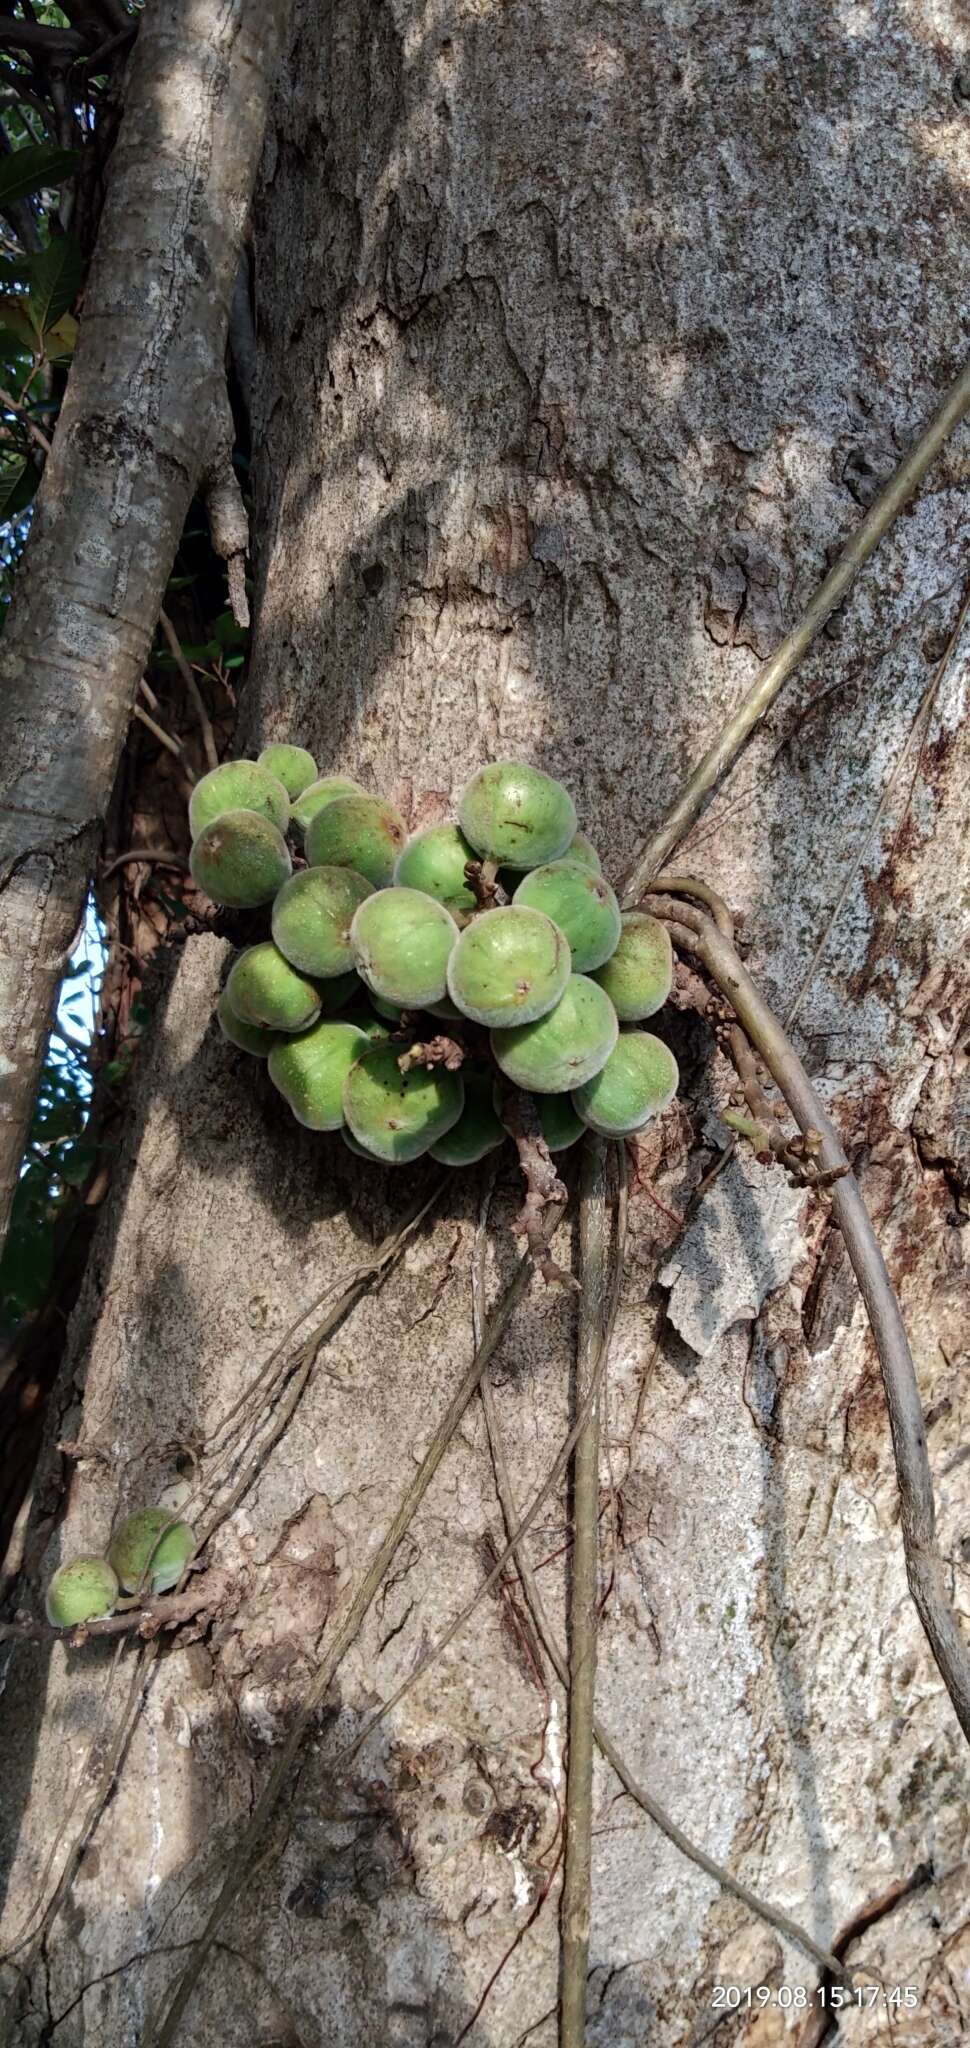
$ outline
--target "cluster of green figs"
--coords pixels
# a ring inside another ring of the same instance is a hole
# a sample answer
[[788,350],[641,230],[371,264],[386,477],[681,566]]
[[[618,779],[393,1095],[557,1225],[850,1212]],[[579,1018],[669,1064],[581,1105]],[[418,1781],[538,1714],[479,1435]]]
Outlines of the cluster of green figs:
[[65,1563],[53,1575],[46,1593],[47,1620],[57,1628],[70,1628],[110,1614],[124,1594],[133,1595],[148,1592],[155,1596],[173,1589],[194,1553],[195,1541],[191,1526],[175,1518],[166,1506],[137,1509],[122,1522],[112,1538],[105,1556],[84,1554]]
[[[313,756],[299,746],[274,743],[255,760],[226,761],[197,782],[190,800],[191,876],[216,905],[250,909],[271,905],[271,936],[237,955],[217,1009],[221,1029],[234,1046],[267,1060],[269,1076],[300,1123],[318,1132],[340,1131],[351,1150],[389,1165],[428,1155],[449,1166],[471,1165],[504,1141],[503,1083],[532,1094],[550,1151],[570,1145],[588,1128],[615,1139],[638,1131],[671,1102],[677,1088],[677,1064],[663,1040],[639,1027],[669,996],[673,967],[669,937],[658,920],[639,912],[622,913],[565,787],[537,768],[515,760],[489,764],[473,777],[460,798],[457,821],[434,824],[410,838],[395,806],[342,775],[318,776]],[[462,1062],[401,1063],[411,1041],[425,1042],[436,1033],[458,1039]],[[485,908],[493,877],[507,901]]]

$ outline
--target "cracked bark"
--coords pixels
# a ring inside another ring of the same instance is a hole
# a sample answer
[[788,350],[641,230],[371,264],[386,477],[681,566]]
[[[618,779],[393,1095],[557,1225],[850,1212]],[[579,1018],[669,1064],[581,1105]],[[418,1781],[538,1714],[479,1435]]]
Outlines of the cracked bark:
[[[174,553],[197,482],[214,394],[223,388],[227,312],[275,71],[286,0],[243,0],[228,8],[209,0],[156,0],[140,29],[85,305],[79,344],[0,653],[0,1234],[6,1229],[54,995],[79,919],[124,738]],[[222,484],[214,509],[238,598],[239,517]]]

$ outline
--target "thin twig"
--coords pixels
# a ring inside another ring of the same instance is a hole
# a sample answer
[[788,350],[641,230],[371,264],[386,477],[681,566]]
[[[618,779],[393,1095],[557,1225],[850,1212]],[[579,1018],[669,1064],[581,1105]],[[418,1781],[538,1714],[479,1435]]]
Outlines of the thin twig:
[[174,756],[179,763],[187,779],[194,784],[196,777],[186,757],[182,744],[157,723],[141,706],[136,704],[133,708],[133,715],[149,729],[162,746]]
[[[586,1985],[589,1952],[595,1684],[597,1655],[599,1463],[601,1393],[596,1394],[577,1442],[573,1464],[573,1540],[570,1597],[570,1648],[564,1874],[560,1909],[562,1941],[560,2020],[560,2048],[583,2048],[586,2032]],[[581,1400],[591,1388],[603,1345],[609,1266],[610,1231],[607,1198],[607,1148],[605,1140],[590,1133],[584,1141],[580,1203],[580,1294],[576,1394]]]
[[[756,1916],[791,1940],[828,1972],[839,1971],[838,1981],[850,1981],[834,1952],[822,1949],[804,1927],[772,1903],[760,1897],[683,1833],[668,1813],[634,1775],[601,1719],[594,1719],[595,1743],[631,1798],[681,1853]],[[564,1691],[569,1683],[568,1665],[545,1606],[525,1545],[517,1542],[515,1558],[529,1612],[544,1649]],[[480,1392],[503,1516],[508,1534],[514,1531],[520,1519],[490,1375],[484,1375]],[[626,1226],[626,1188],[621,1182],[614,1267],[618,1280],[622,1271]],[[484,1299],[483,1238],[473,1286],[473,1313],[480,1318]],[[609,1316],[615,1313],[617,1285]]]
[[[846,1171],[843,1167],[825,1168],[816,1163],[820,1135],[814,1129],[804,1137],[790,1137],[783,1131],[761,1085],[754,1050],[748,1036],[729,1012],[722,1023],[729,1052],[736,1068],[751,1115],[749,1119],[732,1111],[725,1112],[724,1120],[734,1131],[743,1133],[758,1155],[765,1154],[776,1157],[798,1184],[817,1191],[826,1189]],[[728,906],[712,886],[687,875],[663,871],[654,887],[667,893],[679,894],[705,904],[718,930],[730,945],[734,946],[734,922]],[[696,930],[699,912],[680,908],[677,915]]]
[[784,1030],[790,1033],[828,945],[829,940],[887,807],[900,772],[916,735],[922,729],[925,736],[933,704],[959,639],[970,608],[970,586],[968,586],[955,623],[943,653],[925,689],[907,739],[886,782],[873,815],[861,834],[849,864],[843,885],[817,944],[808,968],[784,1020]]
[[970,406],[970,366],[968,362],[915,444],[877,498],[825,577],[798,623],[759,672],[740,705],[687,780],[674,806],[651,836],[623,880],[619,892],[626,907],[639,898],[700,815],[712,793],[735,762],[749,738],[833,611],[844,601],[857,574],[915,492],[933,461]]
[[178,636],[170,619],[163,608],[159,611],[159,622],[170,651],[189,694],[199,722],[207,764],[210,771],[219,765],[219,756],[212,725],[194,674],[184,655]]
[[[844,1960],[850,1945],[874,1925],[886,1917],[904,1900],[934,1880],[933,1864],[924,1862],[919,1865],[906,1878],[898,1879],[854,1915],[843,1927],[833,1941],[833,1952]],[[824,2002],[829,1989],[830,1972],[826,1972],[822,1984],[814,1997],[811,2011],[796,2044],[796,2048],[818,2048],[838,2026],[835,2006]]]
[[212,1570],[202,1578],[192,1578],[183,1591],[145,1600],[130,1609],[96,1618],[68,1630],[35,1620],[19,1620],[0,1624],[0,1641],[66,1641],[71,1648],[77,1648],[90,1638],[102,1638],[126,1634],[136,1629],[145,1639],[164,1629],[174,1628],[222,1604],[230,1583],[225,1573]]
[[167,867],[188,873],[188,862],[184,856],[168,848],[130,848],[112,859],[99,873],[99,883],[105,883],[118,870],[127,864],[142,863],[149,865]]
[[93,1755],[101,1740],[105,1717],[121,1655],[122,1645],[118,1644],[110,1663],[106,1680],[97,1708],[89,1741],[74,1780],[65,1810],[61,1813],[37,1885],[37,1900],[29,1912],[21,1932],[5,1951],[0,1954],[0,1965],[8,1963],[29,1940],[38,1914],[42,1910],[43,1894],[62,1839],[80,1798]]
[[935,1534],[935,1506],[926,1442],[926,1430],[914,1365],[897,1299],[858,1185],[839,1136],[785,1032],[760,995],[729,940],[705,914],[681,911],[681,906],[659,896],[647,899],[647,908],[673,922],[678,944],[696,955],[731,1004],[744,1031],[764,1061],[804,1135],[819,1133],[818,1161],[823,1170],[841,1170],[830,1189],[834,1217],[840,1226],[870,1322],[884,1382],[900,1497],[901,1522],[908,1583],[928,1641],[962,1729],[970,1742],[970,1655],[946,1593],[944,1567]]
[[[321,1347],[366,1291],[398,1257],[419,1227],[440,1203],[449,1181],[444,1174],[426,1198],[413,1204],[400,1224],[382,1240],[368,1259],[360,1262],[343,1284],[337,1298],[292,1354],[286,1357],[286,1347],[296,1330],[334,1290],[333,1280],[288,1331],[245,1394],[237,1399],[212,1433],[210,1442],[225,1438],[206,1475],[206,1493],[211,1511],[199,1528],[195,1554],[199,1555],[248,1491],[293,1417]],[[251,1454],[227,1497],[212,1507],[215,1473],[223,1465],[228,1469],[239,1450],[233,1435],[227,1436],[231,1423],[241,1416],[242,1427],[254,1413],[259,1424],[266,1416],[292,1374],[290,1385],[264,1439]],[[180,1512],[197,1514],[197,1504],[204,1496],[198,1491]]]
[[0,386],[0,406],[12,412],[20,418],[32,439],[40,446],[46,455],[50,455],[52,445],[50,439],[30,416],[26,407],[4,388]]
[[150,2020],[142,2048],[170,2048],[219,1926],[251,1874],[254,1850],[263,1837],[316,1710],[325,1697],[338,1666],[357,1633],[403,1537],[460,1425],[463,1415],[532,1275],[531,1261],[523,1259],[495,1310],[486,1334],[446,1410],[436,1426],[418,1471],[406,1488],[398,1508],[313,1679],[287,1739],[240,1838],[222,1886],[190,1960],[178,1980],[157,2027]]
[[465,1606],[442,1634],[437,1637],[405,1680],[378,1708],[351,1743],[334,1759],[334,1769],[349,1763],[387,1716],[440,1658],[482,1602],[500,1581],[508,1564],[565,1472],[600,1391],[608,1344],[604,1333],[599,1350],[596,1370],[581,1404],[576,1419],[553,1464],[497,1560]]
[[[441,1198],[448,1181],[444,1175],[423,1204],[415,1204],[401,1225],[385,1238],[368,1260],[361,1262],[344,1285],[341,1295],[321,1324],[311,1331],[296,1355],[277,1373],[277,1381],[284,1380],[291,1369],[301,1367],[295,1389],[291,1389],[281,1419],[277,1416],[270,1439],[249,1462],[228,1501],[222,1503],[200,1527],[193,1558],[198,1556],[252,1481],[292,1415],[321,1344],[371,1281],[378,1277]],[[220,1435],[238,1414],[245,1421],[257,1396],[262,1398],[261,1407],[273,1399],[276,1387],[266,1392],[265,1380],[293,1335],[335,1287],[331,1280],[318,1298],[294,1322],[249,1390],[235,1402],[215,1433]],[[73,1872],[110,1790],[111,1777],[101,1776],[101,1805],[92,1802],[84,1821],[80,1849],[76,1840],[64,1869]],[[142,1624],[146,1609],[136,1609],[124,1617],[87,1625],[87,1633],[107,1634],[117,1632],[119,1622],[125,1629]],[[85,1763],[65,1819],[56,1835],[41,1882],[42,1889],[64,1829],[73,1811],[86,1767]],[[61,1881],[44,1917],[43,1932],[48,1932],[69,1886]],[[200,1583],[205,1598],[195,1606],[211,1606],[212,1573]],[[150,1603],[150,1611],[170,1611],[173,1601],[182,1598],[181,1587],[169,1602]],[[179,1513],[185,1515],[201,1497],[197,1492]],[[231,1444],[219,1453],[220,1460],[232,1458]],[[112,1736],[112,1754],[120,1737],[117,1726]],[[224,1583],[220,1578],[217,1598],[224,1594]]]
[[557,1874],[562,1854],[562,1843],[560,1842],[556,1858],[541,1887],[524,1924],[516,1933],[487,1979],[476,2006],[454,2039],[452,2048],[460,2048],[479,2019],[486,2003],[509,1960],[539,1916],[551,1890]]
[[[82,1857],[107,1802],[139,1709],[141,1697],[158,1645],[157,1638],[143,1645],[135,1662],[123,1711],[113,1730],[107,1753],[80,1828],[72,1844],[57,1883],[32,1940],[25,1960],[19,1967],[22,1987],[26,1987],[38,1955],[70,1888]],[[83,1767],[85,1771],[95,1744],[93,1740]],[[119,1642],[115,1655],[116,1661],[124,1645]],[[2,1960],[8,1960],[15,1951],[11,1949]],[[111,1679],[117,1667],[115,1660],[112,1665]],[[50,1867],[49,1857],[43,1881]],[[73,1800],[64,1824],[73,1809]]]

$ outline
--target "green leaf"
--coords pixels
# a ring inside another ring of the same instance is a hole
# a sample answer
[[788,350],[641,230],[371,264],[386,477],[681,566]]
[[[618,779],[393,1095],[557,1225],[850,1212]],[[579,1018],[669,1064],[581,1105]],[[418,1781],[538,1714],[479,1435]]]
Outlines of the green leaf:
[[0,160],[0,209],[43,188],[59,186],[72,177],[78,165],[78,151],[60,149],[47,143],[19,148]]
[[93,1144],[76,1143],[71,1148],[64,1160],[58,1163],[58,1171],[62,1179],[68,1186],[77,1187],[83,1185],[96,1164],[98,1157],[98,1148]]
[[46,1218],[35,1216],[23,1208],[18,1216],[15,1209],[0,1264],[0,1296],[8,1313],[15,1311],[11,1320],[41,1306],[52,1284],[54,1269],[54,1251],[53,1232]]
[[4,255],[0,260],[0,288],[5,290],[16,285],[27,285],[30,280],[30,258],[16,258]]
[[0,325],[14,336],[20,348],[33,355],[36,348],[36,333],[31,319],[28,299],[24,296],[0,298]]
[[44,335],[44,347],[50,360],[57,363],[71,360],[75,349],[80,323],[69,313],[64,313],[56,324],[48,328]]
[[36,491],[38,479],[37,474],[32,465],[24,459],[20,459],[0,469],[0,524],[7,523],[19,516],[31,502]]
[[4,382],[13,387],[22,384],[28,374],[33,353],[33,342],[28,348],[22,340],[0,321],[0,361],[4,368]]
[[187,917],[188,911],[184,900],[172,897],[156,880],[149,885],[152,896],[164,910],[168,916],[174,920],[180,920]]
[[246,644],[249,636],[249,629],[241,627],[230,610],[226,609],[217,617],[213,628],[214,638],[218,648],[237,648]]
[[53,329],[73,303],[81,284],[82,262],[80,247],[72,234],[53,236],[46,248],[31,259],[29,311],[37,333],[43,336],[48,329]]
[[73,1139],[79,1136],[84,1120],[84,1106],[71,1091],[61,1091],[61,1101],[36,1118],[33,1128],[34,1135],[47,1145],[65,1139]]

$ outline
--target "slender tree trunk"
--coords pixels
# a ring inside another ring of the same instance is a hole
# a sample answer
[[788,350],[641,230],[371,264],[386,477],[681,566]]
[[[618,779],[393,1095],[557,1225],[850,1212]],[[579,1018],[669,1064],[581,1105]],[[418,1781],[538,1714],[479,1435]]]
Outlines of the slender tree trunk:
[[[567,778],[611,876],[620,874],[960,365],[967,137],[945,18],[882,11],[875,31],[817,1],[749,9],[365,6],[307,0],[292,34],[255,216],[257,636],[239,746],[290,735],[428,820],[485,758],[523,752]],[[724,1171],[677,1250],[674,1220],[722,1141],[730,1075],[708,1036],[670,1012],[684,1089],[631,1201],[628,1265],[604,1401],[597,1718],[684,1830],[830,1945],[868,1914],[857,1948],[901,1998],[850,2018],[847,2041],[955,2044],[967,2027],[966,1751],[907,1594],[879,1370],[827,1210],[745,1156]],[[722,889],[740,915],[748,963],[794,1032],[860,1174],[909,1324],[927,1417],[942,1539],[958,1589],[970,1501],[960,1257],[970,1166],[965,1143],[966,635],[941,667],[968,573],[965,430],[829,626],[678,860]],[[336,1758],[482,1580],[503,1537],[482,1421],[470,1412],[309,1737],[280,1815],[187,2009],[179,2040],[551,2048],[556,2038],[558,1876],[534,1921],[561,1847],[563,1703],[507,1597],[493,1598],[348,1767]],[[286,1432],[212,1548],[232,1587],[203,1639],[174,1641],[155,1658],[112,1799],[26,1989],[38,2040],[136,2042],[171,1992],[261,1787],[472,1348],[469,1290],[482,1184],[471,1172],[322,1352]],[[228,951],[209,936],[189,941],[157,1014],[121,1161],[77,1316],[30,1535],[23,1603],[34,1605],[60,1557],[105,1542],[115,1515],[159,1494],[188,1446],[206,1488],[221,1479],[213,1432],[301,1311],[401,1216],[432,1171],[384,1175],[288,1122],[262,1068],[229,1050],[210,1021]],[[708,2038],[728,1997],[768,1986],[772,2009],[727,2023],[747,2048],[797,2042],[816,1967],[683,1859],[596,1761],[587,2028],[592,2048],[676,2048]],[[17,1938],[38,1895],[66,1787],[98,1727],[110,1647],[17,1646],[6,1685],[7,1941]],[[567,1434],[575,1309],[567,1291],[532,1288],[498,1354],[495,1402],[523,1509]],[[528,1543],[560,1636],[569,1534],[560,1494]],[[510,1269],[516,1174],[505,1164],[491,1211],[488,1293]],[[124,1651],[108,1718],[122,1707],[133,1664]],[[841,910],[806,992],[800,986],[838,903]]]
[[0,1238],[16,1183],[54,994],[81,911],[131,710],[184,519],[225,415],[224,362],[227,310],[265,124],[286,0],[150,0],[138,38],[74,363],[0,654]]

